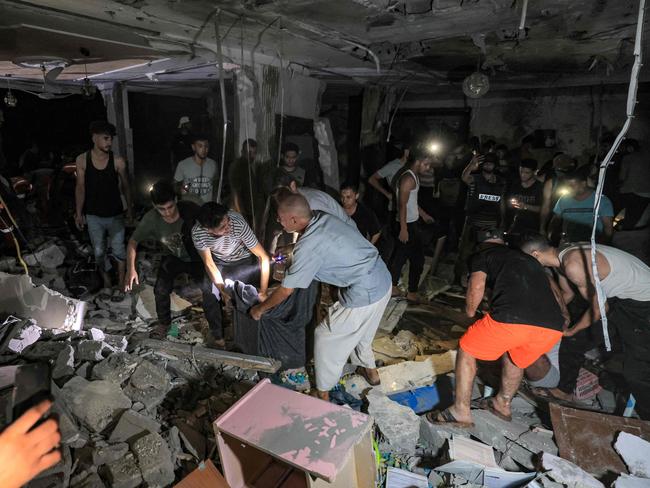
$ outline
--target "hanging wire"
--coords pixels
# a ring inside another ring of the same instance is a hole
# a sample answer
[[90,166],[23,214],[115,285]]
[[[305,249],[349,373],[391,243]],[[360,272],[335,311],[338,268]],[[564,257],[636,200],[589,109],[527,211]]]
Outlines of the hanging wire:
[[283,57],[284,53],[283,38],[283,33],[282,26],[280,26],[280,50],[279,54],[280,70],[279,77],[280,99],[280,124],[278,140],[278,149],[277,147],[278,154],[277,158],[276,167],[279,167],[281,158],[282,141],[283,135],[284,111],[284,76]]
[[224,75],[223,60],[223,52],[221,38],[219,32],[220,10],[218,15],[214,20],[215,37],[216,37],[218,56],[219,82],[222,110],[223,124],[221,161],[219,185],[216,199],[218,203],[221,203],[221,196],[223,184],[223,178],[224,172],[228,122],[227,117],[226,101]]
[[637,94],[639,73],[642,65],[642,39],[645,9],[645,0],[640,0],[634,51],[634,63],[631,71],[626,110],[627,117],[622,128],[600,166],[599,175],[595,195],[591,239],[590,238],[592,272],[596,291],[606,349],[611,352],[611,343],[608,331],[608,323],[605,305],[606,299],[599,275],[596,255],[597,251],[596,242],[596,234],[600,207],[607,168],[611,163],[613,157],[628,131],[634,116],[634,111],[637,100]]
[[[257,221],[255,211],[254,200],[253,196],[252,173],[251,163],[249,151],[248,141],[250,141],[249,135],[248,116],[248,106],[243,104],[244,118],[244,122],[247,148],[246,152],[248,176],[249,196],[251,208],[253,231],[256,232],[257,228]],[[240,73],[244,73],[245,69],[244,46],[243,47],[244,33],[244,19],[241,15],[240,34],[240,50],[241,60]]]

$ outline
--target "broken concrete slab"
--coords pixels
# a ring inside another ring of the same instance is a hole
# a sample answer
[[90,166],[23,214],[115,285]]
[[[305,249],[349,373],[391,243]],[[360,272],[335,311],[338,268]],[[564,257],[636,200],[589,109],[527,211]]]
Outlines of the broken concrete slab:
[[105,488],[106,486],[104,482],[101,478],[96,472],[88,473],[85,477],[71,482],[71,488]]
[[614,447],[623,459],[628,468],[629,473],[634,476],[642,478],[650,478],[650,443],[637,436],[622,431],[617,438]]
[[106,465],[106,474],[112,488],[135,488],[139,486],[143,480],[141,472],[137,465],[136,460],[133,454],[129,452],[123,457],[113,462]]
[[10,339],[8,343],[8,349],[13,352],[20,353],[28,347],[37,342],[40,338],[42,334],[42,328],[37,325],[34,321],[29,320],[24,322],[16,332],[13,338]]
[[118,443],[105,446],[97,447],[93,450],[92,457],[94,467],[95,466],[100,466],[105,464],[112,463],[125,456],[129,450],[128,444],[124,443]]
[[120,352],[111,354],[105,359],[95,365],[92,371],[92,378],[97,379],[110,381],[118,384],[122,384],[130,377],[142,360],[141,358],[124,352]]
[[76,352],[78,360],[83,361],[95,361],[93,362],[101,361],[105,358],[103,354],[106,346],[102,341],[87,340],[83,340],[78,343],[76,348]]
[[171,388],[171,377],[164,368],[147,360],[143,360],[135,369],[124,391],[134,402],[140,402],[144,404],[147,410],[151,410],[161,403]]
[[151,339],[146,339],[139,342],[141,346],[157,351],[161,351],[180,358],[191,357],[198,361],[237,366],[244,369],[256,370],[271,373],[277,372],[281,366],[281,362],[270,358],[248,355],[186,344],[176,343]]
[[141,414],[132,410],[126,410],[120,417],[118,422],[112,432],[109,438],[109,442],[114,443],[126,442],[131,440],[148,432],[160,432],[161,425],[152,418]]
[[[138,295],[135,309],[138,316],[144,320],[158,319],[156,312],[153,286],[148,285],[144,285]],[[179,296],[174,291],[170,296],[171,301],[170,308],[172,315],[180,313],[192,306],[192,303]]]
[[548,470],[546,474],[556,481],[564,484],[570,486],[585,488],[605,488],[602,483],[576,465],[567,460],[561,458],[547,453],[543,453],[542,458],[542,465],[545,470]]
[[453,371],[455,362],[456,351],[449,351],[443,354],[429,355],[425,361],[406,361],[377,369],[381,380],[381,387],[384,392],[391,393],[408,390],[423,386],[431,385],[435,380],[436,376]]
[[[27,359],[34,361],[47,361],[55,357],[57,357],[60,352],[65,349],[68,344],[62,341],[44,340],[39,340],[23,350],[21,354]],[[43,336],[43,330],[39,328],[41,332],[39,339]]]
[[69,298],[44,286],[35,287],[30,277],[26,275],[12,275],[0,272],[0,312],[15,315],[21,317],[31,317],[41,328],[54,328],[66,330],[81,330],[86,309],[86,303],[75,299]]
[[49,243],[39,247],[34,253],[24,255],[23,258],[25,262],[28,266],[41,266],[44,268],[52,270],[63,264],[66,254],[66,249],[59,246],[53,243]]
[[138,439],[132,444],[131,448],[137,460],[144,481],[150,486],[166,486],[174,482],[175,477],[174,472],[174,464],[171,452],[165,440],[158,433],[150,433]]
[[131,400],[124,394],[119,386],[111,382],[102,380],[89,382],[79,376],[75,376],[61,388],[62,397],[72,414],[91,430],[95,432],[101,432],[123,411],[130,408]]
[[644,478],[640,478],[632,476],[625,474],[621,474],[615,481],[612,486],[615,488],[650,488],[650,479]]
[[421,420],[412,409],[401,405],[391,400],[384,394],[375,387],[367,395],[367,399],[369,403],[368,412],[374,419],[380,430],[392,448],[396,451],[410,454],[414,454],[419,437]]
[[74,349],[70,344],[65,344],[65,347],[59,353],[55,362],[55,364],[52,370],[52,377],[54,380],[70,376],[74,373],[75,358]]
[[407,308],[408,304],[407,300],[395,297],[390,299],[385,310],[379,325],[379,330],[387,333],[391,333],[393,329],[394,329],[405,312]]

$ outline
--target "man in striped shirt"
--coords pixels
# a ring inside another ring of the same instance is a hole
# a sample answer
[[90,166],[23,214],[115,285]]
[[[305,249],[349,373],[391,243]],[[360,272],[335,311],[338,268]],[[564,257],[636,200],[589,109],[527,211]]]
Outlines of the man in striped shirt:
[[228,278],[259,286],[260,299],[265,300],[269,277],[270,261],[268,255],[243,217],[238,213],[229,210],[223,205],[213,202],[208,202],[202,206],[197,218],[197,222],[191,231],[194,244],[205,266],[207,274],[218,291],[217,296],[219,304],[219,325],[212,328],[210,342],[217,347],[224,347],[221,303],[223,299],[230,300],[224,289],[224,280]]

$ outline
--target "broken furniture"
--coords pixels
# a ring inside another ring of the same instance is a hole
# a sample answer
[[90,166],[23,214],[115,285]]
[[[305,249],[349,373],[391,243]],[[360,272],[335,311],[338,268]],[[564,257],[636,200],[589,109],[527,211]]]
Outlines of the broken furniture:
[[267,378],[259,383],[213,423],[225,478],[232,488],[256,487],[317,488],[329,487],[344,488],[366,488],[375,485],[376,468],[371,436],[372,419],[367,415],[274,385]]
[[211,460],[208,459],[200,464],[196,469],[175,486],[175,488],[231,488],[229,486],[221,474],[214,465]]

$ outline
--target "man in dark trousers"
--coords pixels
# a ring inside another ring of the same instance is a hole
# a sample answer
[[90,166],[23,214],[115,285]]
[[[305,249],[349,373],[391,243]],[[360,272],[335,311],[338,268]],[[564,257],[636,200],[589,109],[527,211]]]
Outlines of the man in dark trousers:
[[340,196],[342,206],[347,215],[351,217],[356,224],[359,232],[375,246],[381,235],[381,226],[374,212],[359,201],[359,196],[358,186],[353,183],[346,183],[341,187]]
[[107,272],[110,268],[110,263],[107,258],[107,235],[113,257],[117,260],[119,283],[112,293],[111,301],[121,301],[124,297],[125,257],[125,232],[122,197],[124,195],[127,205],[127,218],[132,221],[132,205],[125,160],[119,156],[115,156],[111,150],[112,141],[115,134],[115,126],[105,121],[95,121],[89,125],[94,148],[76,157],[76,182],[75,197],[76,205],[75,222],[80,231],[87,224],[96,264],[102,275],[105,289],[111,287],[110,277]]
[[[204,266],[192,242],[191,231],[199,211],[199,206],[189,201],[178,201],[172,183],[167,181],[158,181],[151,190],[150,195],[154,208],[146,213],[130,238],[127,248],[127,269],[125,291],[130,291],[134,284],[140,284],[136,266],[137,245],[144,240],[152,240],[161,243],[165,251],[165,255],[161,261],[154,289],[155,302],[158,321],[152,335],[161,338],[165,337],[171,324],[170,296],[172,292],[175,278],[182,273],[187,273],[201,288],[203,296],[203,308],[211,330],[219,326],[217,297],[212,293],[212,284],[205,272]],[[209,336],[207,345],[212,345]]]
[[455,371],[456,379],[455,403],[444,411],[427,414],[428,420],[437,423],[459,424],[466,427],[472,425],[470,406],[472,389],[477,367],[477,360],[494,361],[502,358],[501,386],[496,396],[485,399],[480,406],[505,420],[511,420],[511,402],[519,387],[525,370],[551,349],[561,338],[565,319],[543,267],[522,252],[511,249],[504,245],[502,232],[495,230],[479,231],[477,238],[483,243],[472,257],[470,265],[470,276],[466,296],[466,313],[468,317],[474,317],[487,289],[491,289],[490,311],[474,323],[460,339]]

